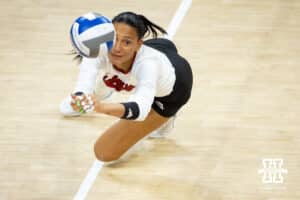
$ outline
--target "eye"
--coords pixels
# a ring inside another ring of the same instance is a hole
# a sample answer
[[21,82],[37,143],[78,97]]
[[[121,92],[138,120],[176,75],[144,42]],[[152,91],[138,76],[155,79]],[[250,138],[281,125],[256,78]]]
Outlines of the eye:
[[123,42],[127,45],[130,45],[131,43],[131,41],[130,40],[126,40]]

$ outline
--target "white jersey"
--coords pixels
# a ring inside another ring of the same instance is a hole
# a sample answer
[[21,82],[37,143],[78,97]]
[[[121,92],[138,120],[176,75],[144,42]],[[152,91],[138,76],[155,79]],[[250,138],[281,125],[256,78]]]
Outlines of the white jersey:
[[[174,68],[166,55],[157,50],[145,45],[142,45],[138,52],[132,65],[131,70],[127,73],[122,72],[114,67],[109,60],[107,52],[103,52],[96,59],[84,58],[80,66],[80,72],[78,82],[75,90],[89,93],[96,88],[99,84],[112,90],[120,92],[132,92],[127,102],[136,102],[139,107],[139,115],[136,120],[142,121],[146,118],[151,109],[151,106],[154,100],[154,97],[161,97],[169,95],[172,91],[176,78]],[[105,72],[99,74],[103,77],[96,78],[99,70],[103,71]],[[99,80],[104,82],[100,84]],[[98,82],[95,82],[97,78]]]

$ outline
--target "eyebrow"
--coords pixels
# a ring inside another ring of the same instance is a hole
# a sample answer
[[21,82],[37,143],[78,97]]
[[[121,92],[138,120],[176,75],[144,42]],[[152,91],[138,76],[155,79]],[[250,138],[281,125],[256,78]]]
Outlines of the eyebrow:
[[129,39],[133,40],[134,38],[132,36],[124,35],[120,34],[122,35],[118,34],[117,33],[117,37],[118,35],[125,39]]
[[123,39],[128,39],[133,40],[133,38],[128,36],[123,36]]

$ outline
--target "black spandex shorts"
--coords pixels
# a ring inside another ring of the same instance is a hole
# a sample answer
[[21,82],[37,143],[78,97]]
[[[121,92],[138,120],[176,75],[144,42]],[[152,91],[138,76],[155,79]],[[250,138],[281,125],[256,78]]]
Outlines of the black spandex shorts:
[[177,49],[173,42],[169,40],[161,38],[153,39],[144,41],[144,45],[151,47],[165,54],[168,58],[172,64],[175,70],[176,79],[175,83],[173,87],[173,91],[168,95],[163,97],[155,97],[153,102],[152,107],[156,112],[165,117],[170,117],[176,114],[179,109],[188,101],[191,95],[192,86],[193,82],[193,77],[191,68],[189,64],[186,59],[182,57],[178,54]]

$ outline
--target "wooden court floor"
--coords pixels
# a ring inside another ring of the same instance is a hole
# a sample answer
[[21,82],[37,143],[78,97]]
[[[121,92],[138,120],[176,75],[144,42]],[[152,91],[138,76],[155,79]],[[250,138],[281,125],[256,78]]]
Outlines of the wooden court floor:
[[[146,140],[138,150],[124,162],[102,169],[88,195],[87,200],[111,199],[115,200],[300,200],[300,39],[300,1],[292,0],[195,0],[174,38],[181,54],[190,61],[194,74],[194,86],[191,100],[182,110],[177,118],[174,131],[165,139],[156,139]],[[162,26],[167,27],[181,0],[123,1],[94,0],[74,1],[2,0],[0,4],[0,94],[0,200],[67,200],[73,198],[95,158],[93,154],[93,144],[102,131],[117,119],[97,114],[91,114],[77,118],[65,118],[60,115],[58,108],[59,102],[71,92],[77,77],[78,68],[70,55],[66,55],[71,48],[68,36],[70,25],[76,17],[89,11],[97,11],[111,17],[122,11],[129,10],[141,13]],[[283,159],[283,165],[275,172],[282,173],[283,183],[262,183],[263,174],[258,171],[264,169],[262,159]]]

